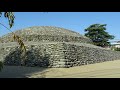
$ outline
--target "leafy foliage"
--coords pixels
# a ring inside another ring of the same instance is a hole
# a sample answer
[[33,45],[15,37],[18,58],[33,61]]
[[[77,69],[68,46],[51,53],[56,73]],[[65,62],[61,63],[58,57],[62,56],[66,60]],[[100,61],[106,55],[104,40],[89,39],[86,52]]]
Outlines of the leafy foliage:
[[120,48],[114,48],[115,51],[120,51]]
[[22,51],[26,52],[26,48],[23,42],[20,37],[15,34],[13,34],[13,36],[14,40],[18,42],[20,46],[21,50]]
[[[18,42],[18,43],[20,46],[21,51],[26,52],[26,49],[24,44],[20,37],[14,33],[7,27],[3,24],[1,22],[0,24],[13,33],[13,39]],[[14,21],[15,17],[13,12],[4,12],[4,17],[8,19],[10,29],[14,24]],[[1,63],[0,61],[0,71],[2,69],[3,65],[2,61]],[[0,12],[0,18],[2,16],[2,12]]]
[[0,72],[3,67],[3,64],[4,63],[0,62]]
[[85,36],[89,37],[93,42],[95,45],[103,47],[111,45],[110,44],[109,39],[114,39],[114,36],[113,35],[109,35],[109,33],[105,31],[106,29],[106,24],[92,24],[94,25],[90,25],[86,30],[85,28],[85,32],[88,32],[84,34],[86,35]]
[[[14,21],[15,17],[13,12],[4,12],[4,17],[8,19],[9,24],[10,28],[14,25]],[[0,12],[0,18],[2,16],[2,12]]]

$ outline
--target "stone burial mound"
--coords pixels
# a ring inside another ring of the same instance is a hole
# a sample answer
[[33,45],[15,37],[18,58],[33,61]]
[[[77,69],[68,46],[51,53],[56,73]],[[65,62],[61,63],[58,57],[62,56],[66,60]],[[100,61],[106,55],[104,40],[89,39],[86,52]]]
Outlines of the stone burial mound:
[[[24,29],[16,31],[15,30],[15,34],[20,36],[24,42],[27,50],[25,59],[22,55],[18,47],[20,46],[15,42],[13,41],[12,37],[13,37],[12,33],[10,33],[1,37],[0,38],[0,61],[3,61],[5,65],[14,65],[18,66],[22,65],[29,66],[50,67],[70,67],[84,65],[102,62],[107,61],[115,60],[120,59],[120,52],[108,50],[104,49],[104,48],[93,45],[91,40],[88,38],[76,32],[62,28],[57,27],[45,26],[33,26],[35,27],[31,27]],[[23,63],[24,60],[24,65]]]

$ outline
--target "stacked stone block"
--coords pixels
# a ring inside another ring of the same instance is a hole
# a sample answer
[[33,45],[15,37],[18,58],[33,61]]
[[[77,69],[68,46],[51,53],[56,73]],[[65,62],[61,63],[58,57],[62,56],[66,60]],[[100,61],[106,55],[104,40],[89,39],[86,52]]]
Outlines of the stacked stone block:
[[[3,52],[0,55],[0,58],[3,59],[5,65],[22,65],[21,61],[24,60],[25,62],[25,66],[32,66],[49,67],[69,67],[85,65],[89,64],[98,63],[102,62],[115,60],[120,59],[120,52],[108,50],[98,47],[98,48],[93,45],[86,45],[80,44],[80,45],[73,43],[75,44],[68,43],[64,43],[60,42],[62,43],[49,43],[29,44],[25,47],[27,47],[26,58],[22,57],[21,53],[17,45],[9,46],[0,48],[0,53]],[[3,57],[4,55],[4,59]]]
[[0,61],[3,61],[5,65],[14,65],[21,66],[19,65],[30,66],[49,67],[69,67],[85,65],[90,64],[98,63],[102,62],[115,60],[120,59],[120,52],[115,51],[107,50],[103,48],[93,45],[90,39],[73,31],[68,30],[66,29],[54,27],[50,27],[46,26],[47,27],[32,27],[25,29],[16,31],[15,34],[19,35],[23,40],[25,44],[27,51],[24,56],[22,53],[19,48],[19,45],[15,42],[13,41],[11,33],[3,36],[0,39]]

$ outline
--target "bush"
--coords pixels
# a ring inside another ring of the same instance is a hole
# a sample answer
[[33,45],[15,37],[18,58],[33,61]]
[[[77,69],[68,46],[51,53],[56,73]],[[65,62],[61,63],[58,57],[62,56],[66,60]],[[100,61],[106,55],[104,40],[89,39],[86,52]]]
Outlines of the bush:
[[0,71],[1,71],[3,67],[3,64],[0,60]]
[[114,50],[116,51],[120,51],[120,48],[115,48]]

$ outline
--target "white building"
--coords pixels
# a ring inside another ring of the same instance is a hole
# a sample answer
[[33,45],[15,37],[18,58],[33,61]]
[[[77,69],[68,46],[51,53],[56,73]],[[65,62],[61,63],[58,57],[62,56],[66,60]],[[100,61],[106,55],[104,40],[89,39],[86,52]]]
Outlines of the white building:
[[116,40],[118,41],[112,41],[111,44],[111,49],[114,50],[116,48],[120,48],[120,40]]

